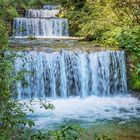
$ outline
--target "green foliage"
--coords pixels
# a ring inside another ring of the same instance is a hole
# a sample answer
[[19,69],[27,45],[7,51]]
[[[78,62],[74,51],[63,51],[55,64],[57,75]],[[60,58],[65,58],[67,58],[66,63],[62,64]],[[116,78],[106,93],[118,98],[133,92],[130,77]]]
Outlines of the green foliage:
[[106,32],[105,31],[102,35],[101,41],[105,44],[111,47],[115,46],[119,46],[120,44],[119,40],[118,42],[118,36],[120,39],[121,29],[119,26],[118,28],[114,28],[116,29],[110,31],[110,30]]
[[85,132],[86,131],[79,126],[77,125],[70,125],[68,126],[62,126],[60,129],[60,130],[53,131],[48,133],[48,134],[53,135],[54,139],[57,140],[76,140],[80,139],[84,134]]
[[6,140],[8,136],[10,137],[13,130],[19,127],[19,128],[23,126],[29,125],[31,127],[35,123],[27,119],[26,115],[27,114],[23,112],[24,105],[19,103],[12,99],[13,95],[14,94],[12,94],[14,90],[13,83],[16,79],[16,77],[13,77],[13,63],[15,55],[13,54],[9,54],[9,51],[4,50],[0,50],[0,102],[1,100],[0,109],[0,139],[2,139]]
[[129,80],[129,84],[130,88],[136,91],[140,91],[140,62],[139,55],[136,54],[138,53],[130,53],[129,56],[129,62],[130,60],[129,68],[130,66],[129,77],[130,77]]
[[[140,75],[137,74],[137,73],[134,72],[131,74],[130,87],[131,87],[131,89],[135,90],[135,91],[140,91],[140,77],[139,77]],[[139,78],[138,78],[139,77]]]
[[98,136],[100,135],[95,134],[94,138],[96,139],[94,140],[112,140],[112,139],[105,135]]
[[117,39],[118,39],[118,43],[119,42],[121,47],[126,49],[130,51],[132,51],[138,53],[139,56],[140,54],[140,27],[134,27],[136,28],[132,27],[134,28],[128,27],[124,27],[126,28],[122,28],[122,30],[120,34]]
[[0,20],[0,49],[4,49],[2,48],[7,47],[8,43],[8,37],[6,29],[3,22]]
[[[31,131],[27,131],[29,132],[28,135],[23,135],[27,137],[26,138],[30,136],[29,140],[31,139],[32,140],[113,140],[107,136],[103,135],[91,134],[85,129],[78,125],[63,125],[65,126],[61,126],[59,129],[55,130],[51,130],[46,132],[39,131],[35,132]],[[26,134],[25,131],[24,133]]]
[[[113,11],[118,18],[120,22],[124,23],[131,25],[131,24],[136,25],[140,25],[139,9],[140,8],[139,1],[137,0],[123,0],[123,3],[122,0],[112,0],[111,5],[111,9],[112,7]],[[127,23],[126,22],[127,20]]]
[[[133,69],[131,69],[130,75],[130,88],[134,90],[138,90],[139,92],[140,88],[140,58],[139,60],[140,56],[140,27],[137,27],[133,28],[126,28],[122,29],[121,33],[120,34],[117,38],[116,40],[118,40],[120,46],[124,49],[125,49],[130,52],[130,61],[132,61]],[[131,68],[131,66],[129,67]]]

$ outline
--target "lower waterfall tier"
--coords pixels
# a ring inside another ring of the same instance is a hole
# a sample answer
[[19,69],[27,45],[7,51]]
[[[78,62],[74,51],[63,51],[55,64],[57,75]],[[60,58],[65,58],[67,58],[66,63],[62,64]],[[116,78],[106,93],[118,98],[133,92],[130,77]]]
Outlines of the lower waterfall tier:
[[122,95],[127,94],[127,83],[125,63],[125,56],[124,51],[113,51],[91,52],[89,53],[85,52],[76,52],[68,51],[54,52],[50,53],[38,51],[21,51],[16,54],[20,56],[15,60],[15,65],[16,73],[23,71],[28,71],[24,76],[24,80],[16,82],[18,97],[16,98],[21,99],[43,98],[47,97],[58,98],[56,97],[66,98],[72,96],[77,96],[84,97],[92,95],[99,96],[109,96]]
[[26,37],[30,36],[37,37],[51,37],[49,38],[58,37],[69,36],[68,20],[67,19],[51,18],[16,18],[14,19],[13,28],[13,36],[18,37]]

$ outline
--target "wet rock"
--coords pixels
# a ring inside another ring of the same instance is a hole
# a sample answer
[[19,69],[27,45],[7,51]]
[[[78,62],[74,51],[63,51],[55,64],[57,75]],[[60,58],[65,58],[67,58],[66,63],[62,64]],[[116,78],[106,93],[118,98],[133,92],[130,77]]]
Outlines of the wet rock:
[[95,45],[94,47],[98,47],[97,48],[102,46],[98,45]]
[[130,95],[132,95],[132,96],[137,98],[140,99],[140,91],[137,91],[129,90]]
[[50,48],[45,48],[44,51],[48,53],[52,53],[54,50]]

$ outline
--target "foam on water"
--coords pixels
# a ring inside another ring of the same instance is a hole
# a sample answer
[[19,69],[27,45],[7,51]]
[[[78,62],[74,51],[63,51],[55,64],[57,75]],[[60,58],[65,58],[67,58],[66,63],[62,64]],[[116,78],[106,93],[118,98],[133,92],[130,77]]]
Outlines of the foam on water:
[[42,127],[49,128],[53,128],[60,125],[65,124],[69,122],[73,122],[78,123],[84,125],[84,124],[88,125],[92,125],[97,122],[103,120],[107,120],[122,119],[119,121],[125,121],[133,118],[137,118],[140,119],[140,102],[138,99],[130,97],[102,97],[91,96],[92,97],[82,98],[76,97],[78,98],[59,99],[53,100],[48,100],[55,106],[55,110],[46,110],[42,108],[41,109],[39,104],[35,102],[32,107],[33,108],[35,112],[33,114],[29,113],[29,116],[35,121],[37,129],[38,128],[44,128]]

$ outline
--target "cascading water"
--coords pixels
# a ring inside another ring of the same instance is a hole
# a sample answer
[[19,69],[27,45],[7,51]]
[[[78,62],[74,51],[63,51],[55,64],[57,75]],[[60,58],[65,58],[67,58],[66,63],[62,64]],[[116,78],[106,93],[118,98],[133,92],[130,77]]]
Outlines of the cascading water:
[[[117,120],[124,125],[124,122],[130,123],[130,120],[140,120],[140,103],[138,99],[130,97],[127,90],[127,83],[125,63],[125,55],[124,51],[103,51],[95,52],[73,51],[62,50],[58,52],[54,51],[50,52],[30,50],[30,51],[17,51],[17,57],[14,64],[15,68],[15,74],[21,73],[22,71],[26,73],[23,77],[24,80],[16,81],[15,85],[17,90],[17,99],[22,102],[22,100],[27,102],[32,98],[35,103],[30,104],[34,111],[34,114],[27,113],[36,123],[37,128],[47,127],[48,128],[53,128],[57,125],[72,122],[83,124],[86,126],[101,121],[111,120],[115,121]],[[22,18],[15,18],[13,25],[13,36],[18,38],[22,37],[22,38],[31,36],[36,37],[47,38],[64,37],[69,36],[68,24],[68,20],[57,18],[59,11],[59,6],[54,6],[46,5],[40,10],[30,9],[26,11],[26,17]],[[38,99],[47,100],[51,101],[55,105],[55,110],[43,110],[38,103]]]
[[[66,36],[68,35],[67,24],[67,19],[61,19],[61,20],[54,18],[56,19],[48,19],[32,18],[16,18],[14,23],[14,27],[16,28],[15,32],[16,36],[23,37],[21,36],[25,37],[29,36],[42,37],[51,37],[49,38],[57,37]],[[20,31],[21,30],[23,31]]]
[[[50,129],[55,128],[61,124],[66,124],[70,122],[76,123],[80,124],[84,126],[89,126],[97,124],[101,121],[111,121],[119,123],[125,125],[125,123],[130,123],[130,120],[138,120],[140,117],[140,103],[137,99],[133,98],[128,94],[127,89],[127,83],[125,63],[125,55],[124,51],[109,51],[91,52],[89,53],[81,51],[68,51],[64,50],[60,52],[50,52],[30,50],[31,51],[18,51],[17,56],[18,56],[15,62],[15,72],[17,73],[22,71],[26,72],[25,76],[23,81],[17,81],[16,85],[17,87],[17,99],[21,101],[23,100],[28,103],[28,100],[33,99],[33,102],[30,107],[34,110],[34,114],[28,113],[29,117],[35,121],[37,128],[41,128],[45,127]],[[40,99],[43,101],[47,99],[55,106],[55,110],[43,110],[38,103],[38,99]]]
[[54,6],[46,5],[43,7],[44,8],[39,10],[35,9],[30,9],[26,11],[25,17],[21,18],[15,18],[13,24],[13,37],[18,38],[25,38],[31,36],[39,38],[55,38],[68,37],[69,35],[69,33],[68,20],[66,19],[57,18],[58,13],[59,15],[59,11],[60,11],[58,6]]
[[26,17],[31,18],[38,18],[36,17],[41,18],[52,18],[57,17],[58,13],[59,15],[60,10],[40,10],[30,9],[26,11]]
[[16,71],[22,71],[22,70],[31,72],[33,73],[26,74],[24,80],[30,85],[26,86],[23,81],[17,82],[18,92],[18,99],[44,98],[47,97],[58,98],[56,97],[66,98],[71,96],[75,96],[86,97],[91,95],[102,96],[106,96],[123,95],[127,94],[127,88],[124,51],[113,51],[93,52],[89,53],[83,52],[78,52],[66,51],[47,53],[48,52],[30,51],[23,51],[18,53],[21,57],[17,58],[15,63]]

